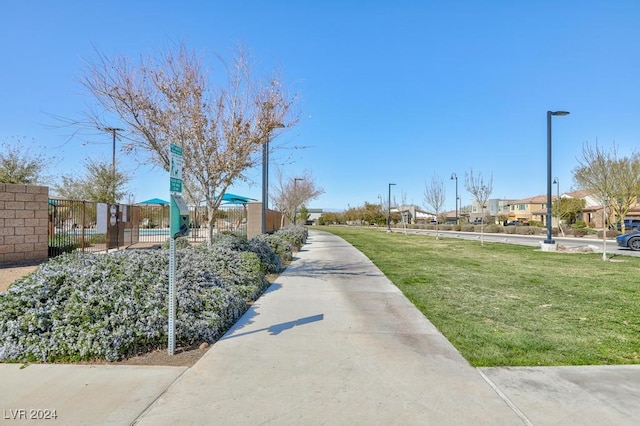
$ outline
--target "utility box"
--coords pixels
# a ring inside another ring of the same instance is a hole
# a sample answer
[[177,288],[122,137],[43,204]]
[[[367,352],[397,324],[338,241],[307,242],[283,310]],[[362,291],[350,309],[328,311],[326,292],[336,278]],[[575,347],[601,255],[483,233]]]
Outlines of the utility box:
[[98,233],[104,233],[106,238],[106,245],[107,249],[119,248],[121,246],[125,244],[124,235],[124,225],[122,222],[122,206],[114,204],[97,203],[97,222],[96,229]]
[[188,207],[181,194],[171,194],[171,201],[170,234],[173,239],[189,235],[190,226],[190,216]]

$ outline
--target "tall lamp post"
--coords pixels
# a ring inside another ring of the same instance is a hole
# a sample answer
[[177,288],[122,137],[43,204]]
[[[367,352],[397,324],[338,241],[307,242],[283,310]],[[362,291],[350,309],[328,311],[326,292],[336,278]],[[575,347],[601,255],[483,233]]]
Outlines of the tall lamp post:
[[557,193],[556,203],[557,209],[556,207],[557,213],[557,226],[559,230],[560,228],[560,204],[559,179],[558,177],[555,177],[552,183],[556,185]]
[[457,173],[452,173],[451,176],[451,180],[455,180],[455,214],[456,224],[458,224],[458,178],[456,174]]
[[556,244],[552,237],[552,159],[552,116],[565,116],[570,114],[566,111],[547,111],[547,213],[546,217],[547,225],[547,238],[544,242],[544,244]]
[[388,186],[388,207],[387,224],[388,232],[390,232],[390,218],[391,200],[391,186],[393,185],[397,185],[394,183],[389,183]]
[[267,135],[267,139],[263,145],[262,160],[262,210],[261,233],[265,234],[267,230],[266,224],[266,220],[268,205],[268,179],[269,157],[269,145],[271,137],[270,133],[273,129],[278,128],[282,128],[286,127],[281,123],[277,123],[271,126],[269,130]]
[[268,163],[269,157],[268,153],[269,149],[269,137],[268,135],[267,140],[263,146],[262,159],[262,196],[261,233],[264,234],[266,233],[266,214],[268,206]]
[[301,178],[294,178],[294,202],[296,203],[294,209],[293,224],[296,225],[297,205],[298,200],[297,195],[297,181],[302,181],[305,179]]
[[113,203],[116,203],[116,145],[116,132],[125,130],[121,128],[109,127],[104,127],[102,130],[112,133],[112,191]]

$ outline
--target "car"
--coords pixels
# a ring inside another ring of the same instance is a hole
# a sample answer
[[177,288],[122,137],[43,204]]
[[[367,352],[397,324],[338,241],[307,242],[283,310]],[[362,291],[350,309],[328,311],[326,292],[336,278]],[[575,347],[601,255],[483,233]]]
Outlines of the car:
[[483,223],[483,219],[480,217],[478,217],[474,219],[471,223],[471,224],[476,225],[482,224]]
[[634,251],[640,251],[640,231],[633,231],[617,236],[616,239],[617,245],[620,247],[628,248]]
[[521,226],[524,224],[520,221],[516,220],[512,220],[505,223],[504,226]]
[[[624,224],[626,232],[627,231],[633,231],[640,230],[640,220],[636,219],[624,219]],[[617,227],[620,232],[621,229],[621,225],[622,224],[618,223]]]

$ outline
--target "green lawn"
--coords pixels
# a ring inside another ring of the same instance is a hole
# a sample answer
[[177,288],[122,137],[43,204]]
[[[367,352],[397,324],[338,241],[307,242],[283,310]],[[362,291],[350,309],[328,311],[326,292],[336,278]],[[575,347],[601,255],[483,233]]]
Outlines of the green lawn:
[[386,233],[378,229],[335,227],[317,227],[342,237],[361,251],[374,262],[474,366],[591,365],[640,363],[640,258],[618,255],[608,262],[603,262],[600,254],[576,254],[541,251],[531,247],[486,242],[483,247],[479,242],[399,233]]

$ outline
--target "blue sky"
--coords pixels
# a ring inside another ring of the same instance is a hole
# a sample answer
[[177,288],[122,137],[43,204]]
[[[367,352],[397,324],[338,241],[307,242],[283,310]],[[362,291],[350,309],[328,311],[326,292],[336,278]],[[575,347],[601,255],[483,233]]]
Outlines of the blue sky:
[[[640,1],[578,1],[368,1],[362,0],[286,1],[282,0],[190,1],[83,1],[7,0],[0,15],[0,45],[4,57],[0,69],[0,141],[22,136],[49,150],[56,158],[50,165],[49,174],[82,173],[85,157],[111,160],[110,134],[69,137],[70,130],[58,128],[51,115],[76,117],[91,100],[83,95],[79,81],[85,60],[95,60],[94,48],[107,55],[122,54],[138,57],[181,42],[194,49],[228,58],[240,42],[253,53],[258,71],[280,70],[290,91],[299,94],[300,123],[273,142],[281,148],[271,158],[290,177],[307,169],[326,192],[309,207],[343,209],[386,197],[389,182],[395,183],[391,197],[423,206],[424,185],[435,175],[444,179],[447,193],[446,209],[454,209],[455,185],[449,178],[455,171],[463,204],[469,204],[472,198],[464,189],[464,175],[471,170],[493,180],[493,198],[517,199],[546,193],[546,110],[568,110],[571,115],[553,119],[553,175],[559,177],[561,193],[573,188],[572,172],[585,142],[609,146],[615,142],[623,155],[633,152],[640,140]],[[134,174],[128,188],[138,202],[152,197],[168,198],[168,172],[143,166],[118,151],[118,164]],[[254,185],[237,184],[229,191],[260,199],[260,169],[250,172]]]

